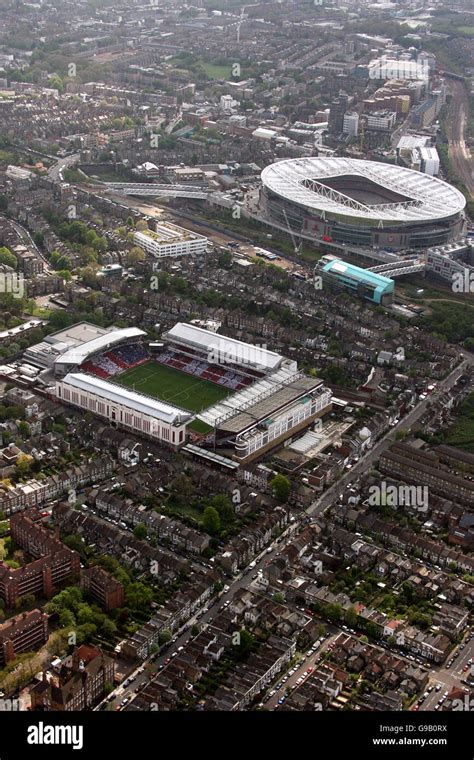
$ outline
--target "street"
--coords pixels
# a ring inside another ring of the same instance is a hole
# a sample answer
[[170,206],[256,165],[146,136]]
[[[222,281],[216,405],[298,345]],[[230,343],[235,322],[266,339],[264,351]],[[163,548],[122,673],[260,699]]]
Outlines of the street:
[[[179,632],[173,634],[172,641],[158,657],[152,656],[127,676],[127,686],[121,685],[114,690],[107,700],[113,709],[120,709],[121,702],[127,698],[127,702],[133,699],[137,691],[183,647],[190,638],[193,625],[197,624],[201,627],[210,624],[221,607],[232,599],[234,595],[240,588],[248,586],[251,579],[256,580],[259,572],[283,547],[304,517],[321,515],[340,493],[376,462],[383,451],[394,442],[398,431],[407,429],[426,412],[429,401],[439,393],[452,387],[463,373],[468,365],[474,363],[474,355],[463,350],[464,359],[444,380],[440,381],[435,392],[421,401],[393,428],[388,431],[364,456],[318,499],[303,512],[299,521],[293,520],[279,538],[263,551],[242,571],[236,577],[228,580],[228,590],[222,593],[193,616]],[[434,669],[433,674],[447,689],[454,684],[459,685],[464,666],[469,658],[474,655],[474,644],[472,640],[463,655],[451,670],[444,667],[438,671]],[[318,653],[313,653],[307,662],[303,661],[289,681],[292,685],[309,667],[313,667]],[[434,701],[437,694],[433,689],[433,695],[425,703],[430,706],[422,709],[434,709]],[[278,694],[266,705],[265,709],[271,709],[283,694]],[[102,709],[100,704],[96,709]]]

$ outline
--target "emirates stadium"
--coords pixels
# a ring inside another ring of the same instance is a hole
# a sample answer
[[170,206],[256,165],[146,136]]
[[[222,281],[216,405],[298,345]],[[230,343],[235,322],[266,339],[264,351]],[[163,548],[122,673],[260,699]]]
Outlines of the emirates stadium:
[[392,164],[347,158],[311,157],[279,161],[265,168],[261,174],[262,186],[260,196],[260,208],[268,221],[315,240],[388,249],[393,251],[442,245],[462,235],[465,222],[463,211],[466,203],[464,195],[449,184],[433,176]]

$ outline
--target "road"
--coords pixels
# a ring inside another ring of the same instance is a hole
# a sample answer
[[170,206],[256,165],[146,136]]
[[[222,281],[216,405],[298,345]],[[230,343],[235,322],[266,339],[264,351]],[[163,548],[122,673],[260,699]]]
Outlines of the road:
[[[419,707],[419,711],[430,711],[439,709],[437,706],[445,693],[450,691],[452,687],[461,688],[467,688],[467,686],[460,681],[467,679],[471,672],[469,661],[474,657],[474,632],[472,638],[468,632],[461,644],[457,646],[446,663],[441,666],[434,667],[431,672],[430,677],[429,684],[434,687],[428,696]],[[452,665],[447,665],[454,656],[454,661]]]
[[[330,645],[340,633],[340,629],[334,629],[334,633],[328,636],[319,646],[315,646],[303,654],[299,662],[284,675],[280,675],[275,686],[267,691],[267,698],[264,702],[264,710],[274,710],[279,708],[279,701],[285,697],[286,693],[299,687],[310,677],[312,672],[319,663],[322,653],[327,650]],[[276,692],[270,697],[272,691]],[[293,669],[293,674],[289,675]]]
[[78,162],[80,158],[80,154],[73,154],[63,158],[59,159],[48,171],[48,177],[54,182],[63,182],[62,174],[63,170],[69,168],[74,165]]
[[44,268],[44,272],[47,273],[51,271],[51,267],[48,261],[44,255],[34,241],[29,231],[19,223],[8,218],[10,224],[17,232],[26,245],[33,249],[38,257],[43,262]]
[[393,443],[397,440],[397,433],[403,430],[408,430],[417,421],[421,418],[428,408],[428,403],[443,391],[448,390],[453,387],[468,365],[474,363],[474,356],[463,352],[464,360],[443,380],[439,382],[436,391],[422,400],[395,426],[388,431],[364,456],[318,499],[309,506],[306,511],[308,515],[321,515],[325,510],[349,484],[356,480],[358,476],[367,471],[379,458],[382,453]]
[[[258,555],[252,563],[235,577],[228,580],[228,590],[221,594],[189,620],[179,632],[175,633],[171,644],[152,662],[148,659],[144,665],[134,670],[131,676],[134,680],[127,687],[119,686],[112,694],[111,704],[113,708],[120,709],[120,702],[125,698],[134,699],[135,691],[141,687],[178,652],[179,648],[185,645],[191,636],[191,628],[195,623],[202,627],[211,623],[213,619],[225,603],[231,600],[239,589],[249,585],[250,580],[256,580],[259,572],[291,539],[292,534],[300,527],[305,518],[322,514],[344,488],[353,482],[377,460],[382,452],[396,440],[396,434],[399,430],[407,429],[425,413],[429,402],[439,393],[452,387],[463,373],[468,365],[474,363],[474,355],[463,351],[464,360],[444,380],[440,381],[435,392],[422,401],[391,430],[328,490],[302,513],[300,519],[291,522],[282,535]],[[302,664],[303,672],[312,663],[309,661]],[[300,675],[299,671],[292,680],[296,681]],[[274,699],[266,709],[271,709]],[[95,709],[101,709],[100,705]]]
[[450,87],[452,94],[452,98],[447,129],[447,135],[449,143],[448,154],[457,175],[462,181],[468,190],[472,197],[474,197],[474,160],[466,143],[465,138],[466,129],[469,115],[469,104],[467,92],[464,83],[453,80],[450,80]]
[[[133,678],[133,682],[126,687],[120,686],[112,692],[113,698],[110,703],[114,709],[118,709],[122,700],[127,697],[133,699],[137,689],[146,684],[150,678],[178,653],[179,648],[185,645],[191,637],[191,629],[196,623],[201,628],[211,623],[225,603],[230,601],[238,590],[243,587],[247,587],[251,578],[256,578],[259,570],[263,570],[264,566],[276,555],[291,538],[292,534],[299,526],[295,519],[276,540],[259,554],[251,564],[256,563],[253,567],[248,566],[234,578],[227,579],[228,590],[224,592],[207,604],[190,619],[186,623],[179,632],[175,632],[171,644],[152,662],[153,657],[146,660],[144,671],[140,665],[128,676]],[[101,704],[94,709],[101,709]]]

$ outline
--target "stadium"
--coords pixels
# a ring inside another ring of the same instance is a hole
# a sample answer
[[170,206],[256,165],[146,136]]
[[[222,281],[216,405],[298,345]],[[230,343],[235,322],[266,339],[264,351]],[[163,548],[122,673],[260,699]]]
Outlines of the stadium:
[[282,160],[265,168],[261,175],[260,209],[269,222],[317,240],[359,246],[382,248],[393,251],[441,245],[459,237],[463,233],[465,199],[462,193],[442,180],[420,172],[391,164],[346,158],[311,157],[307,158]]
[[317,378],[309,378],[298,370],[296,362],[266,348],[223,336],[192,324],[178,323],[164,334],[161,342],[149,341],[145,332],[137,328],[102,328],[83,322],[47,336],[43,342],[27,350],[24,355],[32,365],[42,368],[43,384],[55,382],[51,395],[61,402],[75,406],[108,420],[112,425],[177,448],[188,443],[243,462],[251,461],[309,426],[313,420],[331,410],[331,391]]

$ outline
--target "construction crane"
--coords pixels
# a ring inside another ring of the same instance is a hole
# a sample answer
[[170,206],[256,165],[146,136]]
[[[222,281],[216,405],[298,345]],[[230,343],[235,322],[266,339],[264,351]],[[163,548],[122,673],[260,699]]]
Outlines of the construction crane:
[[365,130],[366,122],[365,118],[362,117],[359,121],[359,149],[362,153],[364,151],[365,141]]
[[244,19],[245,6],[242,6],[240,16],[237,25],[237,43],[240,43],[240,29]]

